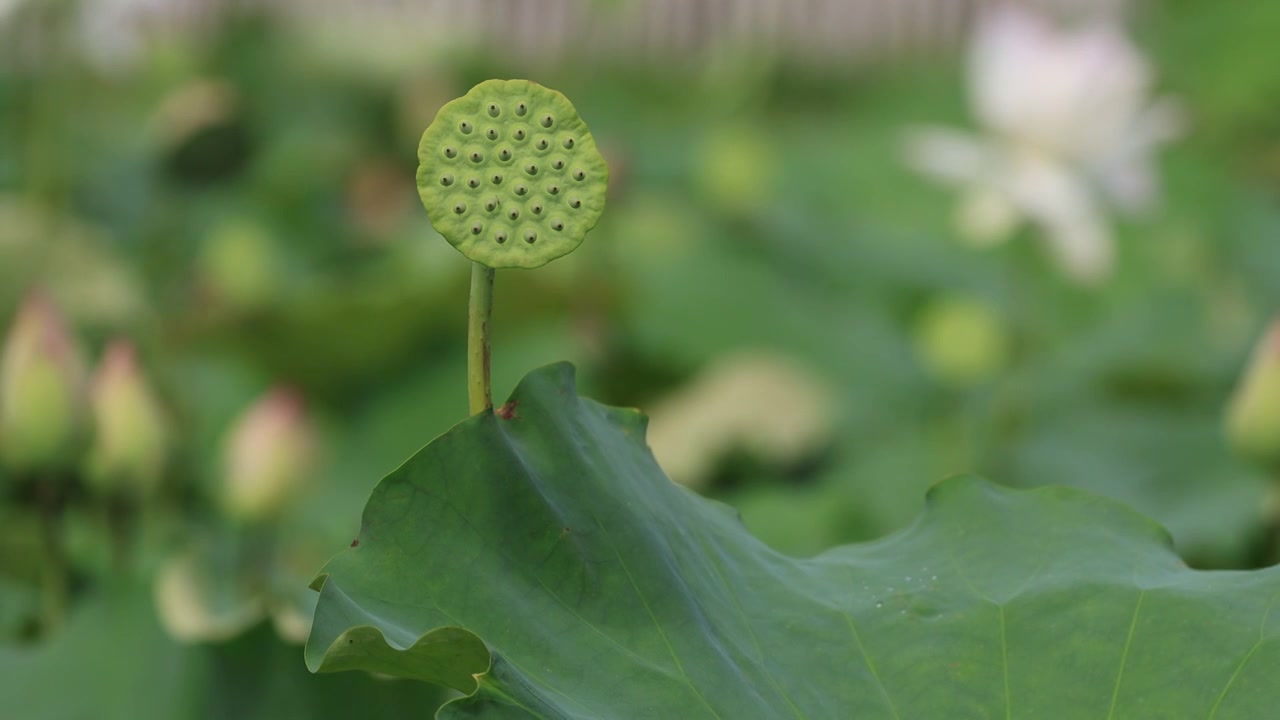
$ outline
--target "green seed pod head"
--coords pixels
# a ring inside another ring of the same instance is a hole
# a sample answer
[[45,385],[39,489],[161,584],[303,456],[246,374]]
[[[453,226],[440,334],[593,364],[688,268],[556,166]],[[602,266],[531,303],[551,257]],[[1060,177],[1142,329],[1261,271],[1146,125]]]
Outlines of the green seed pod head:
[[575,250],[597,222],[604,208],[609,169],[584,121],[564,95],[527,80],[488,80],[472,88],[466,95],[446,104],[421,137],[417,182],[420,195],[434,228],[469,259],[493,268],[536,268]]

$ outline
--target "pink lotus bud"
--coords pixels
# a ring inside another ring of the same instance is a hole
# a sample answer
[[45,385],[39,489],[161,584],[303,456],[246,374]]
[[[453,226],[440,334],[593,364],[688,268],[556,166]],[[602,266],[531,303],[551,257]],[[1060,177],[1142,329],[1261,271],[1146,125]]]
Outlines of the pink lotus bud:
[[163,470],[167,446],[166,420],[160,406],[139,365],[134,347],[127,341],[117,340],[108,347],[92,381],[90,399],[95,431],[94,441],[88,460],[89,479],[103,490],[128,490],[143,495],[150,494],[159,483]]
[[224,507],[234,517],[250,522],[262,520],[278,513],[304,484],[314,448],[313,431],[306,416],[302,397],[292,390],[276,388],[264,396],[237,420],[227,441],[222,499]]
[[44,469],[62,462],[73,447],[78,434],[83,408],[84,366],[77,346],[60,311],[47,296],[40,292],[31,292],[20,308],[7,338],[0,361],[0,461],[17,470],[24,471]]
[[1280,468],[1280,319],[1276,319],[1255,349],[1249,364],[1229,404],[1227,418],[1227,431],[1230,442],[1241,455],[1260,463]]

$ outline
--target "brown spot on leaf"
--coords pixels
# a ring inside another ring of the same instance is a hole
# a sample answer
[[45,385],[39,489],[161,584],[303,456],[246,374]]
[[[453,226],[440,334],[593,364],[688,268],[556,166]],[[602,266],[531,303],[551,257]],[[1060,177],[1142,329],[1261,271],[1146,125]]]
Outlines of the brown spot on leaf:
[[517,401],[511,400],[505,404],[496,411],[497,416],[504,420],[510,420],[518,417],[516,410],[518,405]]
[[359,547],[359,539],[358,537],[354,539],[353,540],[349,547],[355,548],[354,547]]

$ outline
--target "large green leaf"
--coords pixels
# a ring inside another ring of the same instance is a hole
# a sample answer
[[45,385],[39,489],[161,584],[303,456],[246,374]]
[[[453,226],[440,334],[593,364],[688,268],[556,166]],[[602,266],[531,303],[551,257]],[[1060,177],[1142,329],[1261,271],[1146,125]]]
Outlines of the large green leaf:
[[65,627],[50,639],[32,647],[0,645],[0,696],[5,702],[0,717],[16,720],[272,720],[299,718],[310,720],[406,720],[419,718],[445,700],[445,692],[416,682],[381,682],[361,673],[318,678],[305,672],[298,662],[298,649],[279,640],[271,627],[265,623],[234,640],[219,644],[181,645],[172,640],[159,625],[149,589],[126,577],[117,583],[93,591],[78,600]]
[[1113,501],[1066,489],[1008,490],[971,478],[952,479],[931,490],[926,511],[911,528],[875,543],[841,548],[804,561],[776,554],[749,535],[729,509],[668,482],[644,445],[644,416],[577,397],[567,364],[528,375],[503,412],[472,417],[435,441],[379,484],[366,509],[358,544],[327,566],[306,661],[316,671],[360,668],[447,685],[470,694],[443,707],[441,718],[947,718],[1141,718],[1271,718],[1280,701],[1280,621],[1272,612],[1280,597],[1280,571],[1200,572],[1181,563],[1162,528]]

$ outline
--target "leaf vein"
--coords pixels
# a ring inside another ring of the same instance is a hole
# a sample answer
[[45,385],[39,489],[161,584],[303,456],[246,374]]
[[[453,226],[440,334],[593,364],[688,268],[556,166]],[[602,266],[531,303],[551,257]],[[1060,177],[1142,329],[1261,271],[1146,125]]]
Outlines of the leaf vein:
[[1260,648],[1266,643],[1266,629],[1271,613],[1280,597],[1280,592],[1272,597],[1263,616],[1259,630],[1259,638],[1246,653],[1232,673],[1223,689],[1217,698],[1209,713],[1208,720],[1214,720],[1225,698],[1244,668]]
[[1119,693],[1121,687],[1127,660],[1135,633],[1139,616],[1148,590],[1142,589],[1139,594],[1126,638],[1124,647],[1110,704],[1107,720],[1113,720],[1118,701]]

